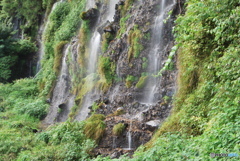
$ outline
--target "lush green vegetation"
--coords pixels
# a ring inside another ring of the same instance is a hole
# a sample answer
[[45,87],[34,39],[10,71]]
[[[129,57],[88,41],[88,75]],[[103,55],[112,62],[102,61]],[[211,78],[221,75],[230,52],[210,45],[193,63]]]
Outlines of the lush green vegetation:
[[29,161],[34,160],[65,160],[69,161],[74,160],[85,160],[89,158],[90,151],[94,146],[95,145],[93,141],[86,138],[86,137],[83,132],[84,130],[84,122],[67,122],[51,127],[49,127],[48,131],[42,132],[34,136],[34,141],[30,140],[33,147],[26,147],[26,149],[19,154],[18,160],[25,160]]
[[0,82],[5,83],[14,80],[23,76],[21,73],[24,72],[24,65],[26,65],[26,60],[24,60],[28,57],[31,57],[37,49],[36,50],[36,45],[31,42],[32,41],[25,39],[21,39],[23,40],[13,38],[13,36],[15,32],[13,30],[13,26],[10,21],[6,21],[0,20]]
[[118,35],[117,38],[120,38],[122,35],[126,30],[127,29],[126,22],[131,16],[132,15],[128,15],[126,16],[121,18],[120,21],[120,28],[117,34]]
[[[170,116],[162,125],[148,144],[139,148],[133,158],[123,157],[118,160],[137,160],[141,161],[156,160],[238,160],[239,158],[228,158],[220,157],[210,158],[210,153],[239,153],[240,121],[240,97],[239,93],[240,83],[240,73],[239,69],[240,63],[240,36],[239,32],[240,24],[240,3],[235,0],[218,1],[214,0],[188,0],[186,4],[186,13],[178,17],[176,21],[175,34],[177,44],[173,49],[164,67],[159,73],[170,68],[172,59],[177,49],[179,75],[178,80],[178,90],[174,100],[174,108]],[[12,83],[0,85],[0,160],[6,161],[11,160],[90,160],[90,150],[96,146],[93,140],[98,142],[104,133],[105,127],[105,116],[95,114],[83,122],[67,122],[51,126],[45,130],[44,124],[40,124],[40,120],[46,116],[49,105],[46,101],[50,94],[60,66],[61,52],[64,46],[76,32],[80,26],[81,20],[79,16],[83,11],[86,1],[70,0],[59,4],[50,15],[47,30],[44,36],[45,54],[40,73],[34,78],[17,80]],[[35,52],[36,48],[32,39],[32,34],[37,30],[34,26],[43,10],[51,8],[54,0],[34,1],[18,1],[1,0],[0,38],[0,82],[5,83],[10,80],[15,80],[15,75],[13,69],[18,67],[18,60]],[[95,85],[104,90],[110,87],[114,79],[116,66],[109,57],[101,56],[99,59],[98,74],[92,74],[87,76],[84,67],[75,76],[74,93],[77,94],[76,103],[71,114],[72,119],[81,104],[82,99]],[[89,22],[84,22],[79,33],[81,41],[79,62],[81,67],[85,66],[88,51],[87,46],[90,35]],[[136,26],[129,34],[129,39],[131,58],[137,58],[139,55],[141,32]],[[26,23],[22,27],[27,35],[27,39],[19,40],[13,38],[14,32],[11,24],[8,19],[15,16],[22,18]],[[125,23],[130,16],[124,15],[132,4],[133,0],[126,0],[120,25],[119,37],[127,27]],[[142,88],[148,76],[144,72],[134,87]],[[113,129],[114,135],[120,135],[125,128],[124,124],[117,124]],[[138,79],[129,74],[126,79],[126,85],[129,89]],[[142,58],[142,68],[146,69],[149,62],[146,58]],[[115,116],[123,114],[124,110],[118,110],[107,117]],[[166,95],[163,99],[165,103],[171,100]],[[95,160],[110,160],[112,159],[99,157]],[[26,7],[34,8],[32,10],[24,11]],[[93,111],[100,105],[94,104]],[[19,9],[19,5],[24,6]]]
[[61,61],[61,52],[67,40],[68,42],[76,33],[77,29],[80,27],[81,19],[79,18],[80,14],[84,9],[85,5],[85,0],[80,1],[76,0],[69,1],[71,2],[66,2],[58,3],[56,7],[49,16],[49,20],[47,28],[45,32],[44,39],[45,53],[44,57],[42,61],[42,69],[38,76],[40,88],[43,90],[42,95],[49,95],[52,89],[52,87],[56,78],[56,75],[59,70],[60,65]]

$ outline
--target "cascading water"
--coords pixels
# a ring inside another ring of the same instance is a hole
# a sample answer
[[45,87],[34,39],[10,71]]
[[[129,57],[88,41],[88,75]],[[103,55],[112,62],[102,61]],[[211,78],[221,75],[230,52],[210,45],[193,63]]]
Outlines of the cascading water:
[[123,149],[126,150],[133,150],[132,141],[132,126],[133,116],[132,118],[133,112],[131,107],[130,112],[131,110],[130,118],[130,122],[129,129],[127,133],[127,135],[128,147]]
[[[161,61],[162,56],[166,51],[167,46],[164,41],[163,36],[164,38],[164,32],[167,28],[164,27],[164,20],[167,16],[167,12],[174,6],[174,0],[162,0],[159,12],[159,15],[156,17],[152,33],[155,33],[153,34],[152,35],[151,46],[148,58],[149,62],[150,62],[148,68],[148,73],[153,74],[157,74],[160,69],[162,64],[162,59]],[[159,92],[160,78],[155,78],[157,77],[150,76],[146,85],[143,91],[144,91],[144,95],[140,102],[148,104],[153,104],[157,103],[158,99],[158,98],[155,97],[155,94]]]
[[[44,34],[50,22],[50,21],[48,18],[45,24],[45,22],[43,23],[42,24],[39,29],[38,34],[39,35],[38,40],[39,44],[38,57],[36,69],[36,73],[38,73],[40,71],[41,67],[41,60],[43,59],[44,53]],[[64,0],[60,0],[60,1],[55,2],[53,5],[49,15],[54,11],[58,4],[64,2]],[[44,19],[46,16],[47,15],[44,15]]]
[[132,150],[132,137],[131,133],[132,127],[132,120],[131,118],[129,130],[127,134],[128,140],[128,149],[126,150]]
[[[75,102],[68,98],[73,96],[69,93],[71,80],[69,77],[70,76],[69,73],[67,62],[67,57],[69,50],[71,46],[68,44],[64,51],[62,60],[62,64],[59,77],[58,77],[56,85],[53,91],[53,96],[50,102],[51,102],[50,111],[49,111],[47,116],[44,121],[44,122],[48,124],[52,124],[56,121],[64,121],[67,119],[65,118],[56,120],[58,116],[58,114],[62,112],[62,110],[69,112],[70,110],[65,108],[67,108],[74,105],[72,104]],[[69,104],[70,106],[66,105]]]
[[[100,26],[107,21],[112,20],[113,20],[114,13],[115,9],[115,5],[117,2],[117,0],[110,0],[106,17],[100,20],[99,21],[95,27],[95,29],[92,35],[89,46],[90,54],[89,52],[88,64],[87,69],[88,77],[94,77],[94,74],[98,71],[96,70],[97,66],[97,62],[100,50],[101,40],[101,36],[98,30],[97,26]],[[84,100],[80,110],[77,116],[76,115],[76,120],[80,121],[85,120],[87,116],[90,111],[91,110],[87,108],[90,106],[91,106],[94,101],[94,100],[98,99],[99,95],[97,90],[95,89],[94,89],[88,93],[84,98]],[[87,9],[94,7],[94,2],[96,1],[88,1],[86,8]],[[94,84],[93,80],[92,83],[90,80],[89,84]]]
[[117,4],[119,0],[111,0],[109,1],[109,5],[108,14],[106,20],[111,21],[113,21],[114,16],[115,12],[115,4]]
[[98,56],[99,49],[101,40],[101,35],[96,31],[95,31],[91,39],[90,46],[89,45],[90,51],[89,59],[88,64],[88,68],[87,66],[88,72],[89,74],[97,72],[96,71],[96,67]]

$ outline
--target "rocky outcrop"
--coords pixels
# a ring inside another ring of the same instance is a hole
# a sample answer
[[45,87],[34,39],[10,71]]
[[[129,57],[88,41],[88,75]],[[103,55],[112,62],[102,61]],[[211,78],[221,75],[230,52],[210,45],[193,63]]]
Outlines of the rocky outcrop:
[[[110,156],[112,158],[117,158],[121,155],[127,153],[131,155],[136,148],[150,140],[151,137],[154,132],[169,115],[172,107],[172,98],[176,89],[176,75],[177,71],[175,66],[176,58],[174,58],[172,70],[164,71],[159,79],[159,83],[155,97],[157,99],[157,103],[151,105],[142,103],[141,99],[143,97],[143,90],[136,87],[137,82],[141,76],[142,73],[146,72],[146,68],[143,68],[144,58],[147,58],[151,47],[150,43],[151,39],[146,37],[149,35],[153,35],[152,30],[154,21],[159,8],[155,7],[160,5],[160,0],[159,2],[147,0],[141,3],[135,1],[126,14],[131,16],[125,21],[126,30],[121,34],[110,42],[108,49],[103,55],[110,57],[112,62],[116,63],[116,74],[119,80],[114,82],[107,92],[101,94],[100,98],[96,102],[100,107],[94,112],[108,116],[105,121],[107,126],[106,131],[98,146],[94,151],[95,156],[96,155]],[[172,27],[174,24],[175,15],[179,13],[179,5],[175,4],[173,7],[173,13],[164,25],[164,41],[165,51],[161,55],[161,62],[160,66],[164,66],[165,62],[168,58],[169,53],[174,44],[172,33]],[[120,1],[116,6],[116,10],[114,20],[113,22],[108,22],[99,28],[99,33],[110,32],[118,33],[120,28],[120,21],[122,17],[120,6],[124,6],[124,1]],[[141,36],[138,43],[143,46],[139,56],[131,59],[128,58],[128,54],[130,46],[129,39],[131,33],[137,26],[141,33]],[[119,123],[122,123],[126,125],[126,129],[121,136],[114,136],[112,132],[114,125]],[[136,78],[132,83],[130,87],[126,87],[126,79],[129,74]],[[129,149],[128,134],[131,130],[132,144],[132,149]],[[119,115],[118,114],[119,109],[125,111]]]
[[91,28],[92,27],[96,24],[100,14],[99,10],[95,8],[92,8],[86,11],[87,12],[82,12],[80,16],[82,20],[89,20],[90,24]]

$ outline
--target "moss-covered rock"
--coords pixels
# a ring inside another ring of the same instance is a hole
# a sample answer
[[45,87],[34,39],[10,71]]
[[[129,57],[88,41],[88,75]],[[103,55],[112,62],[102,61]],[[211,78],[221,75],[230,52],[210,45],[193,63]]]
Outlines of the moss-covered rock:
[[112,131],[114,135],[119,136],[122,134],[126,127],[123,123],[119,123],[115,125],[114,124],[113,130],[114,131]]
[[95,114],[93,115],[86,120],[86,123],[84,128],[84,132],[87,137],[95,140],[98,142],[103,135],[105,130],[106,125],[104,121],[105,120],[105,116],[101,114]]
[[149,76],[144,76],[140,77],[140,78],[138,82],[135,87],[140,89],[144,87],[147,81],[148,77]]

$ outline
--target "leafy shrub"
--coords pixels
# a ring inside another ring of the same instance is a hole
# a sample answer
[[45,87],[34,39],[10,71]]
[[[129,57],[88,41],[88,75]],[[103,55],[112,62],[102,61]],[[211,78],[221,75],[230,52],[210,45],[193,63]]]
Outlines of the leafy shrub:
[[18,107],[15,108],[17,108],[19,112],[23,114],[23,113],[28,114],[28,115],[39,119],[43,119],[46,115],[47,113],[47,109],[48,105],[44,102],[46,101],[41,100],[38,100],[34,101],[30,103],[30,102],[22,106]]
[[38,143],[38,148],[36,145],[33,149],[24,151],[19,155],[18,159],[21,160],[50,160],[48,159],[57,160],[86,160],[89,156],[88,152],[89,153],[91,149],[95,146],[93,141],[87,139],[83,132],[84,126],[84,122],[66,122],[52,127],[45,132],[39,134],[37,139]]

